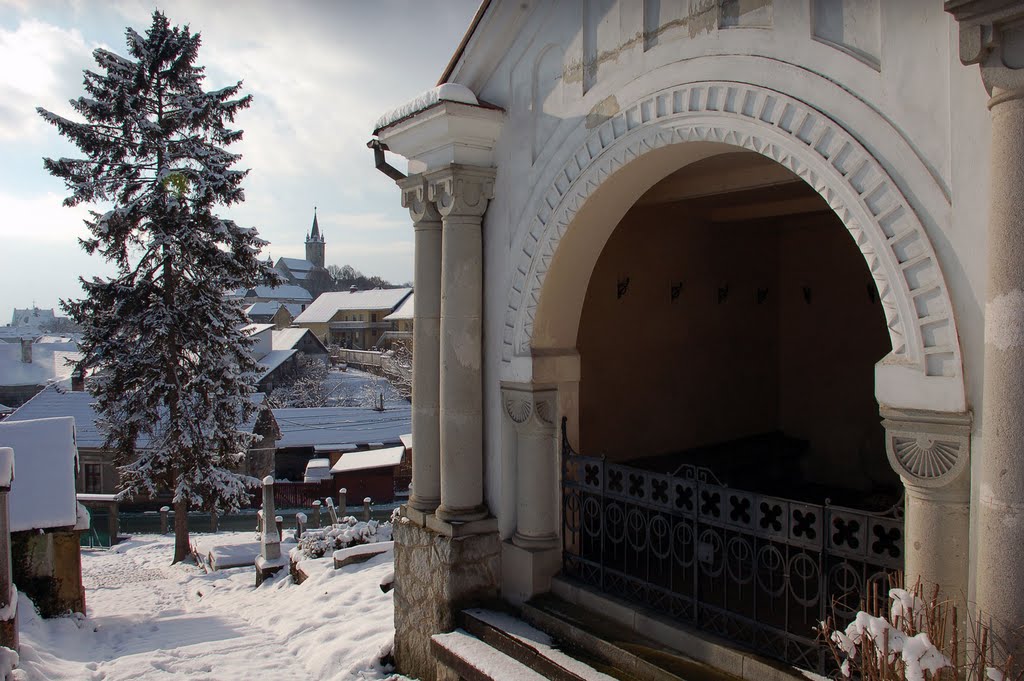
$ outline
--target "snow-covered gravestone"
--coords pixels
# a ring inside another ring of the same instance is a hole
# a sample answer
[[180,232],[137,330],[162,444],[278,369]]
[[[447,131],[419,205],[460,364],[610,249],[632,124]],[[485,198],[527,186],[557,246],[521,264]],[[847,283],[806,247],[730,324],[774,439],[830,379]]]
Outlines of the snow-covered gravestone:
[[365,497],[363,500],[363,520],[368,522],[371,518],[371,509],[372,499],[369,497]]
[[281,554],[280,546],[281,538],[277,523],[274,522],[275,516],[273,489],[274,481],[273,477],[268,475],[263,480],[263,501],[262,516],[264,520],[260,540],[260,554],[255,560],[257,586],[284,567],[287,561]]
[[313,523],[317,528],[321,528],[321,504],[320,500],[316,500],[312,502],[313,510]]
[[332,526],[338,524],[338,516],[334,506],[333,499],[327,496],[326,502],[329,514],[331,520]]
[[338,494],[338,507],[342,515],[344,516],[347,508],[347,488],[340,488]]
[[302,512],[296,514],[295,518],[296,524],[296,539],[301,539],[307,522],[307,516]]
[[17,623],[17,593],[13,586],[11,553],[11,529],[8,497],[14,477],[14,450],[8,447],[0,447],[0,645],[17,651],[19,645]]

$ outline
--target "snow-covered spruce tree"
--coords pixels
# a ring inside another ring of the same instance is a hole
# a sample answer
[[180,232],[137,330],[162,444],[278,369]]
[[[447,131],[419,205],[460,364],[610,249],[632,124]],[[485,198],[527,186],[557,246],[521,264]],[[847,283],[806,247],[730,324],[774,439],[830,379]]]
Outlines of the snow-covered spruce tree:
[[46,170],[63,180],[71,193],[63,203],[68,206],[88,203],[111,207],[86,221],[92,237],[80,241],[88,254],[98,253],[117,267],[114,277],[82,280],[85,298],[61,304],[84,331],[82,367],[96,374],[91,384],[107,446],[117,455],[123,487],[132,494],[172,492],[175,511],[175,563],[189,555],[188,508],[236,508],[245,498],[251,480],[232,471],[253,438],[240,429],[257,408],[251,399],[257,367],[248,350],[249,342],[240,329],[247,321],[239,305],[224,298],[225,291],[279,282],[269,264],[257,256],[264,243],[255,230],[215,216],[214,207],[244,201],[241,183],[247,172],[231,169],[240,157],[223,149],[243,134],[226,126],[252,99],[240,95],[241,82],[212,92],[203,91],[204,68],[195,65],[201,38],[187,27],[173,27],[158,10],[144,38],[131,28],[126,29],[128,59],[101,48],[92,53],[99,69],[83,72],[86,95],[70,102],[84,122],[72,121],[40,108],[39,114],[79,147],[85,159],[43,159]]

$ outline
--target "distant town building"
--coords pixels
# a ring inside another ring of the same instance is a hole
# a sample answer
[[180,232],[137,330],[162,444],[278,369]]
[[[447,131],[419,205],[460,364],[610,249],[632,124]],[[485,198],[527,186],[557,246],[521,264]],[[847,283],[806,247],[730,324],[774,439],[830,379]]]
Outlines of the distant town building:
[[329,345],[335,344],[354,349],[367,349],[380,346],[385,333],[393,329],[393,322],[384,319],[396,311],[412,293],[412,288],[362,290],[323,293],[301,314],[295,318],[294,323],[311,330],[320,340]]

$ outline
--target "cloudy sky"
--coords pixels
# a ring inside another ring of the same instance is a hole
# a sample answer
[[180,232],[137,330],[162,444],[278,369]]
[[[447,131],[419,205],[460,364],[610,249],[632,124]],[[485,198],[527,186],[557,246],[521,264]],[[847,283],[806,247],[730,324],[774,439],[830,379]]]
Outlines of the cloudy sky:
[[[377,116],[434,85],[470,22],[479,0],[306,0],[291,2],[247,0],[166,0],[157,5],[174,24],[188,24],[204,38],[198,62],[207,67],[207,90],[242,81],[255,102],[235,120],[246,136],[230,150],[244,155],[239,166],[252,169],[245,183],[247,202],[219,212],[243,225],[258,227],[273,257],[304,257],[303,240],[318,206],[319,223],[327,238],[326,264],[347,264],[398,283],[412,279],[412,231],[394,184],[372,167],[372,153],[365,147]],[[71,117],[68,100],[82,95],[82,70],[95,67],[90,52],[100,46],[125,55],[124,28],[129,25],[144,34],[155,5],[133,0],[0,0],[0,325],[10,323],[13,307],[55,307],[60,299],[82,295],[76,279],[110,271],[97,256],[87,256],[77,245],[87,207],[63,208],[64,183],[44,172],[41,158],[81,155],[34,112],[37,105]]]

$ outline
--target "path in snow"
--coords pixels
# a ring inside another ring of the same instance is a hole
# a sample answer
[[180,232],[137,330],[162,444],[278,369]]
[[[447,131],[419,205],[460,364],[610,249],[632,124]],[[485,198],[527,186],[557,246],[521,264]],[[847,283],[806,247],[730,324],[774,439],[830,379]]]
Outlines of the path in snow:
[[294,585],[286,573],[254,589],[254,568],[240,568],[207,575],[191,565],[168,566],[174,539],[149,536],[127,542],[110,551],[83,551],[83,568],[88,616],[40,620],[23,595],[18,603],[23,657],[19,677],[32,681],[107,681],[188,679],[192,681],[250,681],[258,677],[282,681],[320,679],[382,679],[389,676],[377,664],[382,652],[389,649],[393,636],[391,595],[381,594],[377,584],[393,566],[381,558],[335,572],[327,559],[307,562],[314,574],[302,585]]

